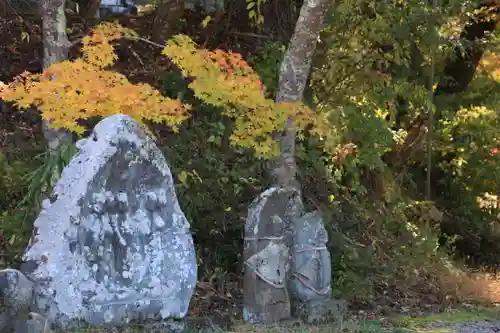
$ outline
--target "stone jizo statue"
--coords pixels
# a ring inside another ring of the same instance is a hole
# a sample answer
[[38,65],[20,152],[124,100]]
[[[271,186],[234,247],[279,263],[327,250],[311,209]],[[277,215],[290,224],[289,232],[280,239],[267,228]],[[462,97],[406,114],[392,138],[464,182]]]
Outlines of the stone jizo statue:
[[244,250],[244,320],[250,323],[276,324],[283,320],[293,317],[309,322],[323,321],[327,317],[332,296],[331,285],[331,268],[330,255],[327,247],[328,235],[319,212],[303,214],[304,209],[298,191],[292,188],[273,187],[257,197],[250,206],[245,227]]
[[292,315],[308,322],[322,321],[327,317],[329,303],[332,297],[331,280],[331,261],[330,254],[327,248],[328,236],[327,232],[323,224],[323,220],[319,212],[315,211],[293,220],[293,230],[291,254],[292,254],[290,277],[288,285],[291,297],[291,301]]
[[296,194],[295,190],[282,188],[271,188],[259,196],[251,205],[245,227],[244,248],[244,300],[243,317],[247,322],[269,324],[275,323],[290,316],[290,300],[286,283],[290,265],[290,256],[288,238],[290,224],[287,215],[293,214],[293,209],[290,205],[291,200]]

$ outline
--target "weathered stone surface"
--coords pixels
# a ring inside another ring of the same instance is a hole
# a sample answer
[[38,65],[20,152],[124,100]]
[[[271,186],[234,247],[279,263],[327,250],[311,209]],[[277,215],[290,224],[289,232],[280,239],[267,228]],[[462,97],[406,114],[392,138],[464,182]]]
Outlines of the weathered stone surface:
[[331,259],[327,246],[328,234],[324,226],[323,217],[319,211],[305,213],[300,193],[295,187],[273,187],[258,196],[250,206],[245,227],[244,252],[245,267],[244,286],[244,319],[250,323],[273,324],[287,320],[292,316],[298,320],[308,323],[313,323],[344,316],[337,309],[337,302],[332,300],[331,277]]
[[14,323],[14,333],[52,333],[49,320],[45,317],[37,313],[30,312],[25,316],[15,318]]
[[244,307],[243,312],[244,320],[251,323],[272,324],[290,317],[290,302],[286,282],[290,264],[289,246],[287,242],[291,218],[296,215],[300,207],[301,203],[296,191],[292,188],[273,187],[256,198],[249,208],[248,216],[245,226],[244,251]]
[[331,283],[331,261],[330,254],[327,247],[328,235],[323,223],[323,219],[319,211],[314,211],[292,219],[292,227],[293,233],[291,251],[292,258],[291,262],[290,277],[288,284],[291,300],[291,311],[293,316],[310,323],[315,322],[320,322],[326,320],[330,310],[332,294]]
[[0,332],[6,332],[14,328],[14,319],[19,316],[28,315],[32,300],[34,286],[34,282],[27,278],[25,275],[18,271],[13,269],[0,270]]
[[128,116],[116,115],[102,120],[95,128],[90,137],[77,143],[78,153],[64,170],[54,189],[52,202],[46,200],[42,211],[34,223],[35,233],[24,255],[24,260],[33,267],[25,272],[30,279],[36,281],[33,306],[34,310],[49,319],[57,329],[68,329],[81,322],[102,326],[120,326],[132,321],[156,321],[185,317],[196,282],[197,266],[189,224],[178,203],[170,170],[161,152],[138,124]]

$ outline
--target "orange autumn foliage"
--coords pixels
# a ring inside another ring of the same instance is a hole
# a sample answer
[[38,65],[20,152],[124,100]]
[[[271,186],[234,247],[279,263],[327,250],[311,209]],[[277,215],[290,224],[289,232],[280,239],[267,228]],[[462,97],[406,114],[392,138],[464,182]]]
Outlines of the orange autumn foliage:
[[232,143],[241,147],[255,149],[257,156],[275,156],[278,152],[278,146],[272,138],[272,134],[283,129],[289,119],[293,119],[298,131],[304,130],[308,125],[312,125],[312,132],[326,137],[330,127],[327,121],[315,114],[312,110],[301,103],[276,103],[271,99],[266,98],[263,87],[258,75],[239,54],[217,50],[213,51],[197,49],[195,44],[189,37],[182,35],[177,35],[170,40],[163,51],[181,70],[184,76],[194,78],[189,87],[194,91],[195,95],[206,103],[220,107],[224,110],[224,114],[235,120],[235,126],[231,138]]
[[84,128],[76,121],[96,116],[107,116],[115,114],[126,114],[141,122],[145,119],[175,127],[189,117],[189,105],[183,105],[180,101],[167,98],[151,86],[147,84],[131,84],[123,74],[105,69],[114,64],[117,58],[113,47],[110,42],[126,35],[128,31],[118,26],[107,23],[100,26],[92,31],[90,35],[84,38],[82,47],[83,57],[72,61],[63,61],[49,67],[40,74],[24,74],[0,92],[0,97],[6,100],[15,102],[18,107],[25,108],[33,105],[40,110],[43,119],[52,120],[52,126],[59,128],[65,128],[78,134],[83,133]]
[[[108,68],[116,62],[117,57],[111,42],[120,38],[135,37],[134,33],[116,24],[105,23],[96,27],[91,34],[83,39],[82,58],[70,61],[63,61],[49,67],[41,74],[25,73],[0,90],[0,97],[5,100],[14,102],[18,107],[25,108],[33,105],[40,110],[43,119],[52,120],[52,126],[66,129],[81,134],[85,130],[77,121],[96,116],[107,116],[115,114],[126,114],[141,122],[145,120],[168,125],[174,129],[190,116],[190,106],[180,101],[163,96],[159,91],[147,84],[133,84],[123,75]],[[312,125],[314,133],[324,136],[328,130],[327,122],[316,116],[312,110],[299,103],[277,103],[265,97],[263,87],[258,76],[240,55],[220,50],[212,51],[197,48],[194,42],[187,36],[177,35],[170,41],[163,51],[181,70],[183,74],[191,79],[190,87],[198,98],[206,103],[222,108],[224,114],[234,119],[235,124],[231,139],[232,145],[254,149],[258,157],[272,157],[279,151],[271,136],[273,132],[282,130],[288,119],[293,118],[298,130],[303,130],[307,125]]]

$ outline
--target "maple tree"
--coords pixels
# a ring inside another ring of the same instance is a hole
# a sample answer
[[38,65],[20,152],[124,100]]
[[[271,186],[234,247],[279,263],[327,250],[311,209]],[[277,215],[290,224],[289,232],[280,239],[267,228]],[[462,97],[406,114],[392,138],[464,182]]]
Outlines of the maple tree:
[[[82,57],[75,60],[63,61],[50,66],[41,73],[25,73],[3,88],[0,95],[5,100],[14,102],[18,107],[25,108],[34,105],[40,110],[43,119],[52,120],[52,126],[56,128],[64,128],[81,135],[86,129],[77,121],[97,116],[108,116],[114,114],[127,114],[142,123],[147,120],[157,123],[164,123],[174,129],[190,116],[190,105],[162,95],[157,89],[146,83],[132,84],[125,75],[109,69],[118,60],[112,42],[120,38],[136,36],[133,32],[117,24],[103,23],[96,27],[82,42]],[[273,132],[282,129],[287,120],[293,116],[297,128],[303,130],[309,125],[313,126],[312,133],[324,136],[328,135],[328,126],[325,120],[300,103],[277,103],[265,97],[264,88],[257,75],[239,54],[219,50],[211,51],[197,48],[195,43],[187,36],[178,35],[173,37],[163,51],[182,71],[184,75],[192,79],[189,85],[197,97],[206,103],[223,108],[223,114],[235,119],[235,127],[230,139],[233,144],[245,148],[253,148],[258,157],[268,157],[277,154],[279,150],[271,136]]]
[[322,136],[327,136],[329,129],[328,122],[301,103],[293,103],[287,102],[277,103],[272,99],[266,98],[264,88],[258,76],[239,54],[218,50],[212,51],[196,49],[194,42],[186,36],[176,35],[168,44],[162,53],[169,57],[182,71],[183,75],[194,78],[189,86],[198,98],[209,104],[223,108],[223,114],[235,120],[235,127],[231,137],[232,142],[241,147],[255,149],[257,156],[274,156],[279,153],[279,147],[272,137],[273,132],[282,130],[288,120],[293,116],[295,124],[302,132],[308,125],[312,125],[311,133]]
[[17,78],[2,91],[1,96],[5,100],[15,102],[17,106],[24,108],[34,105],[41,111],[42,118],[46,120],[52,120],[52,126],[56,128],[65,128],[81,135],[85,129],[77,120],[98,116],[106,116],[119,113],[126,114],[141,122],[146,119],[158,122],[164,122],[171,126],[178,125],[189,116],[189,106],[163,96],[151,86],[146,84],[131,84],[126,77],[118,72],[106,70],[118,59],[110,42],[121,37],[130,32],[112,24],[103,24],[91,32],[91,34],[83,39],[83,57],[72,61],[67,60],[51,65],[39,74],[26,73]]

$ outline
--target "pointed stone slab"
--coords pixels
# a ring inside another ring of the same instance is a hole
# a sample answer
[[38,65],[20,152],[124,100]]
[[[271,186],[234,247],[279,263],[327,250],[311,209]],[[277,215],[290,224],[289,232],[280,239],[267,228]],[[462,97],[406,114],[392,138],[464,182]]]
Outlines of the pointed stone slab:
[[101,326],[120,326],[131,322],[160,321],[171,318],[182,318],[186,315],[197,277],[197,266],[194,247],[189,224],[178,203],[170,170],[161,152],[139,124],[128,116],[117,115],[106,118],[98,123],[90,137],[77,143],[78,153],[64,170],[53,191],[53,200],[44,202],[43,209],[34,224],[35,230],[34,235],[24,255],[24,259],[31,268],[24,272],[37,283],[34,294],[34,311],[46,316],[57,329],[68,329],[81,322]]

